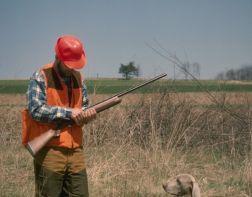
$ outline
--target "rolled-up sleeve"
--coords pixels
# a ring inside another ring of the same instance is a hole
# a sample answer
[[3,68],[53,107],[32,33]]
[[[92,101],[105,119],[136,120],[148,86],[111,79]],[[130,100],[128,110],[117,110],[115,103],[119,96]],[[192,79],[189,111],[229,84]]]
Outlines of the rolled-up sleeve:
[[82,110],[86,110],[88,108],[89,104],[88,94],[87,87],[85,84],[84,80],[82,86],[83,87],[82,90],[83,99],[82,106]]

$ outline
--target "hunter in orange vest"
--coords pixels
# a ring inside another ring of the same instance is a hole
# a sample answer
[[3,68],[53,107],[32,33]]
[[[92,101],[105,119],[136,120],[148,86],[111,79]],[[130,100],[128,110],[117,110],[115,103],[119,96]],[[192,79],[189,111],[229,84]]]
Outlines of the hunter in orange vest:
[[[83,96],[82,93],[82,78],[79,72],[72,70],[71,84],[72,84],[71,90],[72,92],[70,96],[68,91],[69,89],[65,83],[61,80],[61,76],[53,64],[44,65],[40,71],[44,79],[45,83],[45,93],[47,96],[47,106],[56,106],[68,108],[73,108],[82,109]],[[75,124],[70,127],[65,127],[61,129],[61,133],[59,137],[55,138],[48,143],[47,146],[54,146],[70,148],[74,148],[82,146],[82,130],[81,126]],[[32,119],[27,109],[23,113],[26,118],[25,117],[23,124],[29,125],[29,129],[22,131],[27,134],[23,134],[23,145],[45,132],[56,127],[56,122],[48,123],[40,122]]]
[[54,62],[43,66],[38,72],[35,72],[30,81],[27,94],[28,105],[28,109],[23,111],[23,130],[22,143],[24,144],[45,132],[56,127],[56,120],[72,119],[75,123],[72,127],[67,126],[61,129],[60,135],[51,140],[34,158],[36,196],[88,196],[88,188],[86,171],[83,152],[82,141],[83,136],[82,131],[82,126],[92,120],[96,117],[96,111],[92,108],[88,108],[88,103],[86,86],[84,85],[83,78],[77,69],[83,68],[86,63],[86,58],[83,45],[77,37],[69,35],[59,37],[55,46],[56,57]]

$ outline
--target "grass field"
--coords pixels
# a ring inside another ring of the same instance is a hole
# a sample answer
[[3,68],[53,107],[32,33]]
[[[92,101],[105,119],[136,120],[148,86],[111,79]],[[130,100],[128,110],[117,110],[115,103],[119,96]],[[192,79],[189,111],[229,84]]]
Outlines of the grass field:
[[[136,93],[154,93],[159,91],[166,90],[180,92],[202,92],[206,90],[211,91],[217,92],[221,91],[232,92],[247,92],[252,91],[252,83],[248,82],[239,82],[241,83],[233,82],[224,82],[226,81],[219,82],[212,80],[201,80],[202,87],[198,85],[198,83],[194,81],[190,80],[161,80],[152,84],[137,91]],[[115,94],[119,92],[123,91],[139,84],[143,83],[145,80],[135,79],[131,80],[115,79],[96,79],[98,80],[91,79],[87,79],[86,84],[88,87],[89,93],[104,94]],[[22,94],[26,92],[28,83],[28,80],[0,80],[0,93]]]
[[[197,87],[194,83],[186,81],[178,81],[176,86],[170,81],[163,81],[156,83],[152,88],[152,93],[146,94],[132,94],[125,96],[121,104],[99,114],[96,120],[84,127],[84,147],[89,183],[90,197],[164,197],[169,195],[165,194],[162,188],[163,181],[180,173],[191,173],[199,183],[203,197],[252,197],[252,94],[249,90],[250,84],[236,84],[232,82],[221,83],[212,81],[202,81],[205,87],[210,88],[211,83],[213,87],[234,86],[239,89],[237,91],[211,92],[217,101],[213,101],[204,91],[185,91],[185,85]],[[16,94],[0,94],[0,197],[34,197],[34,183],[32,158],[21,144],[21,120],[20,111],[26,106],[25,95],[12,91]],[[87,85],[91,89],[90,98],[91,104],[107,98],[112,92],[106,92],[104,86],[121,87],[113,91],[129,88],[125,85],[130,82],[130,86],[137,84],[142,81],[108,80],[104,81],[90,80]],[[19,85],[23,86],[27,85],[27,81],[5,81],[5,85],[14,89]],[[183,87],[183,91],[179,91],[178,87]]]

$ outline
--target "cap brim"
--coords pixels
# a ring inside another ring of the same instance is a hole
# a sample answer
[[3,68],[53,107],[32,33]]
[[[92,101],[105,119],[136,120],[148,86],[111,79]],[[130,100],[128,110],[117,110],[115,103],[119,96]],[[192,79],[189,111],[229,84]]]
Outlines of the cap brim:
[[79,69],[83,68],[86,64],[86,56],[85,58],[84,54],[82,54],[81,59],[77,61],[63,61],[64,64],[68,67],[72,69]]

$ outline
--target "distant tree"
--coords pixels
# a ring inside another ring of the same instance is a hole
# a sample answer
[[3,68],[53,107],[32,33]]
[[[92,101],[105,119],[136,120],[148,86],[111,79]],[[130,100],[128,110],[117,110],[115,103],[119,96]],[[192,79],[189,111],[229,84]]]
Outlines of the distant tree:
[[192,64],[193,68],[193,72],[194,76],[198,78],[199,80],[200,78],[200,71],[201,67],[199,63],[196,62]]
[[140,67],[138,66],[136,67],[134,62],[129,62],[129,63],[125,65],[123,64],[122,63],[119,69],[119,73],[123,75],[122,76],[126,79],[129,79],[133,77],[134,76],[138,77],[139,75]]
[[236,80],[236,71],[233,69],[231,69],[227,71],[226,74],[226,78],[230,80]]
[[187,80],[189,77],[191,73],[194,77],[195,77],[199,79],[200,77],[200,73],[201,67],[199,63],[197,62],[195,62],[191,64],[191,63],[187,61],[188,62],[185,62],[181,64],[181,68],[184,73],[184,78]]
[[183,63],[181,67],[184,73],[185,78],[187,81],[188,78],[188,74],[189,76],[188,72],[190,72],[190,63],[188,62],[184,62],[186,63]]
[[217,80],[224,80],[225,79],[225,75],[222,71],[222,73],[219,73],[216,77]]
[[225,80],[252,80],[252,65],[246,65],[241,68],[239,69],[234,70],[236,69],[230,69],[225,72],[219,73],[216,78],[216,79]]
[[252,80],[252,65],[248,65],[244,66],[240,69],[237,71],[237,74],[240,80]]

